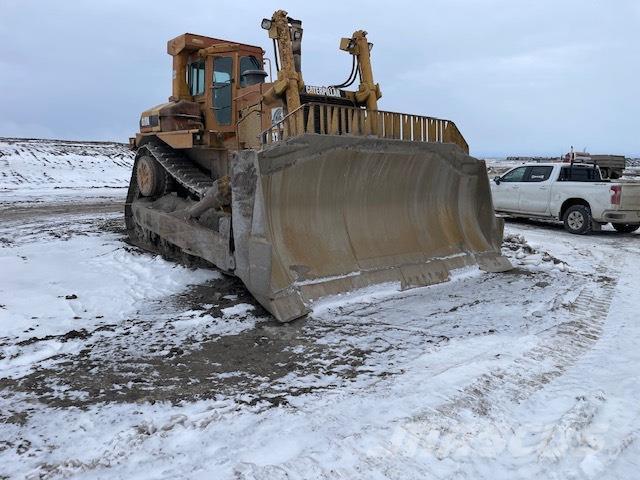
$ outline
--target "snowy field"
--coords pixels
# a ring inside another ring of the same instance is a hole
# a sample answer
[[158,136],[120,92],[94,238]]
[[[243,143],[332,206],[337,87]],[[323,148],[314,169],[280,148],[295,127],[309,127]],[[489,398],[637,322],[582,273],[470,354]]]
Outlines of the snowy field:
[[[399,479],[636,478],[640,460],[640,326],[637,312],[640,281],[640,236],[605,231],[584,237],[568,235],[559,225],[508,221],[504,250],[517,268],[508,274],[486,274],[470,268],[456,273],[451,283],[401,292],[392,284],[319,301],[310,317],[284,326],[273,321],[236,281],[211,270],[192,270],[126,245],[120,203],[89,195],[91,181],[85,179],[75,204],[68,189],[61,203],[41,196],[35,207],[14,200],[30,195],[36,172],[27,186],[3,190],[5,207],[0,215],[0,478],[55,479],[63,478],[182,479]],[[119,185],[120,165],[104,176],[104,185]],[[61,174],[60,184],[68,186],[68,178]]]
[[59,202],[68,201],[77,202],[87,198],[124,198],[131,173],[133,154],[126,145],[114,143],[96,142],[80,142],[53,140],[0,138],[0,208],[4,208],[8,203],[15,201],[30,202]]

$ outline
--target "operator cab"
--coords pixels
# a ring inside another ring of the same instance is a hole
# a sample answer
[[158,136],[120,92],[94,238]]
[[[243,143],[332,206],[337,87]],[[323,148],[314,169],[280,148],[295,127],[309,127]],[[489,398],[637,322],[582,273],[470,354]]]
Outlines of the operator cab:
[[168,51],[174,58],[174,86],[172,100],[184,100],[198,103],[207,129],[221,132],[230,131],[238,120],[234,100],[243,94],[239,91],[245,88],[264,83],[267,75],[263,68],[263,51],[260,47],[187,33],[168,42]]

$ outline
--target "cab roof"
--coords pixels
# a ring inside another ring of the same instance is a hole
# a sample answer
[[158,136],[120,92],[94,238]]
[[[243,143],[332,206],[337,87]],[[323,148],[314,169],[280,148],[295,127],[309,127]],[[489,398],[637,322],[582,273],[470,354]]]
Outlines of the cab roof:
[[171,55],[177,55],[185,50],[191,52],[217,45],[225,44],[237,46],[248,51],[255,51],[255,53],[262,54],[263,51],[261,47],[241,43],[227,40],[210,37],[189,33],[185,33],[168,41],[167,46],[167,52]]

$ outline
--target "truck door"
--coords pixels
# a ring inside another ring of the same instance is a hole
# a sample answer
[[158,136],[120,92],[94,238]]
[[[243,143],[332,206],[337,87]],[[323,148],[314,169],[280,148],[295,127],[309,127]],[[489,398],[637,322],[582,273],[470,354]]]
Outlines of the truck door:
[[492,192],[494,207],[495,210],[506,211],[517,211],[519,207],[519,189],[523,182],[527,167],[523,166],[509,171],[501,177],[497,183],[492,186]]
[[541,215],[548,214],[551,191],[551,182],[550,178],[553,170],[553,166],[530,166],[526,172],[523,181],[520,185],[519,204],[518,211]]

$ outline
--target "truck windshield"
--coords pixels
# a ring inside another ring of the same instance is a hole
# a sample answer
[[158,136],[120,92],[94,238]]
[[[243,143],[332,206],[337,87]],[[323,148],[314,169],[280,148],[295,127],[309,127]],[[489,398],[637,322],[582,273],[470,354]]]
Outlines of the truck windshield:
[[558,181],[590,182],[598,182],[602,181],[601,177],[597,168],[581,166],[568,166],[563,168],[562,166]]

